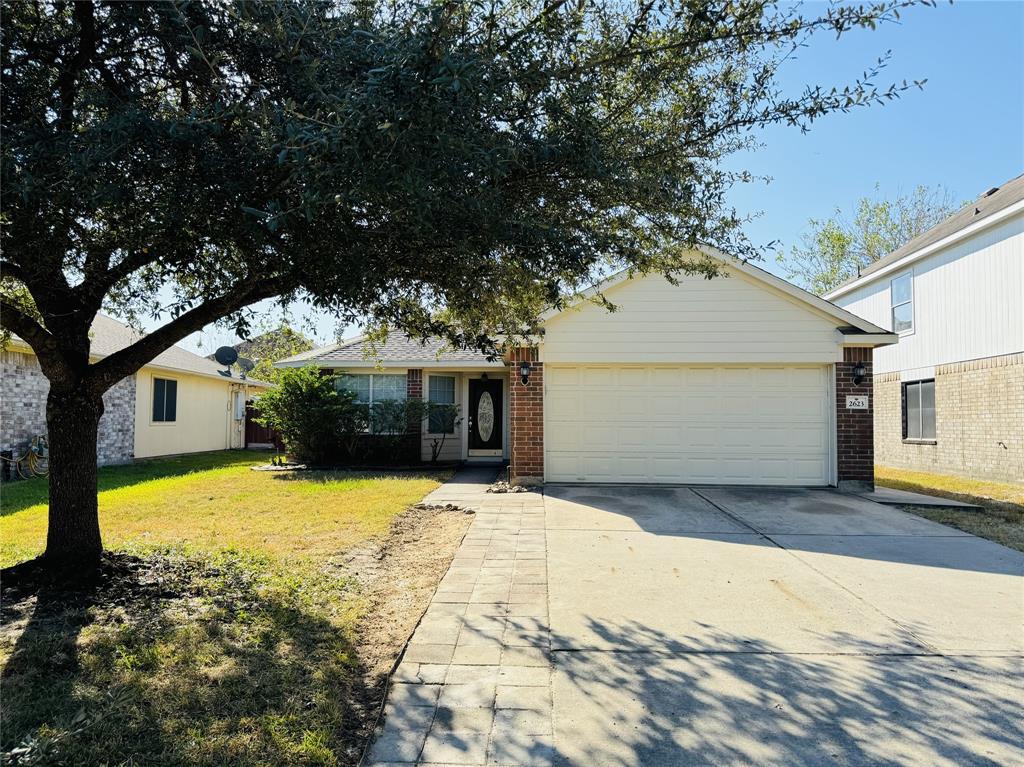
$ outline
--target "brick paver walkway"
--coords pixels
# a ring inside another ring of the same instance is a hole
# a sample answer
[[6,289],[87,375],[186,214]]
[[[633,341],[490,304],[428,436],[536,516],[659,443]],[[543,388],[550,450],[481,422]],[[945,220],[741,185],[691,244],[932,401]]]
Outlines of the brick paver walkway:
[[476,511],[475,519],[415,633],[392,680],[382,726],[368,756],[367,765],[548,765],[553,757],[553,743],[550,648],[543,496],[538,493],[485,494],[495,471],[465,470],[425,499],[425,503],[454,503]]

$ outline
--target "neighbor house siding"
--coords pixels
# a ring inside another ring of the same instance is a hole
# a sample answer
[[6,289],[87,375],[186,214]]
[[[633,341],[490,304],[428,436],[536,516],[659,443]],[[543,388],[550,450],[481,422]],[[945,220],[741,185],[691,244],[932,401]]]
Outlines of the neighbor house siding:
[[841,359],[835,319],[819,315],[784,294],[731,268],[728,275],[706,280],[700,277],[681,277],[677,286],[657,275],[629,280],[609,288],[605,296],[619,308],[614,313],[590,302],[554,318],[546,324],[540,360],[548,364],[599,363],[623,364],[690,363],[834,363]]
[[[914,329],[901,335],[898,345],[875,349],[875,460],[881,466],[1009,481],[1024,481],[1024,279],[1024,213],[891,272],[834,299],[837,304],[883,327],[890,328],[890,284],[894,276],[913,274]],[[934,442],[903,440],[903,385],[909,382],[935,379],[936,435]]]
[[[1024,220],[1022,215],[930,255],[905,268],[894,271],[835,299],[834,303],[884,328],[891,328],[890,307],[890,283],[892,278],[907,273],[913,273],[914,331],[901,335],[898,344],[877,349],[874,356],[875,374],[915,370],[955,362],[1000,356],[1024,351]],[[921,377],[931,377],[931,371],[924,370]]]
[[[135,454],[137,458],[228,449],[244,445],[244,420],[233,419],[232,391],[240,388],[238,384],[176,371],[145,368],[137,374],[137,394],[135,402]],[[152,415],[154,378],[177,380],[177,397],[176,420],[172,422],[153,422]]]
[[[14,455],[21,455],[28,443],[34,436],[47,433],[46,406],[49,383],[41,370],[34,354],[17,351],[0,351],[0,379],[4,383],[0,400],[0,450],[11,450]],[[136,390],[134,376],[129,376],[113,386],[103,395],[104,413],[99,424],[97,444],[97,458],[100,465],[128,463],[133,458],[133,425]]]

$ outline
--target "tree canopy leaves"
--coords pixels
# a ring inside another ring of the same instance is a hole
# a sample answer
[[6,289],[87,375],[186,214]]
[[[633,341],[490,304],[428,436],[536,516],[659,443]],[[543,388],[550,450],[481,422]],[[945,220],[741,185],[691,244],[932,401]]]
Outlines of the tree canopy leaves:
[[[916,83],[875,86],[884,58],[848,86],[782,93],[775,75],[784,56],[818,33],[834,36],[896,19],[911,0],[821,6],[808,16],[789,4],[693,0],[572,2],[524,0],[334,4],[317,0],[209,3],[174,1],[7,4],[3,22],[3,274],[28,288],[42,322],[5,301],[2,322],[34,347],[51,382],[104,389],[189,333],[226,316],[245,332],[244,306],[268,297],[307,301],[350,321],[361,318],[484,348],[496,333],[522,331],[540,311],[611,268],[715,273],[713,262],[694,260],[688,248],[703,242],[744,258],[755,254],[740,232],[741,217],[724,203],[727,189],[746,175],[722,171],[720,158],[750,144],[752,127],[782,122],[802,129],[824,114],[891,99]],[[127,319],[170,312],[174,319],[136,344],[91,366],[86,363],[88,326],[101,307]]]

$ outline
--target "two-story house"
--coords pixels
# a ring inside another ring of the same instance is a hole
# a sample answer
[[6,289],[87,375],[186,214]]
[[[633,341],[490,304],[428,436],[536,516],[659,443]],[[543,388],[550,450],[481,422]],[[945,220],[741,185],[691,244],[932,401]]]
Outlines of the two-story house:
[[861,275],[825,296],[828,300],[899,335],[899,343],[874,350],[874,439],[876,464],[970,477],[1024,482],[1024,175],[990,191],[893,253],[864,269]]

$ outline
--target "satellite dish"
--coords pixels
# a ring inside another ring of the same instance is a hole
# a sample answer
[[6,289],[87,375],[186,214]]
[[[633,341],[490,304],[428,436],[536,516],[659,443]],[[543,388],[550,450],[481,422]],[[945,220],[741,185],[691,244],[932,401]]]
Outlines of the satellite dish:
[[239,357],[237,361],[238,364],[241,369],[246,372],[250,371],[255,368],[255,364],[252,360],[245,358]]
[[227,366],[230,366],[236,362],[238,358],[238,352],[232,347],[228,346],[224,346],[217,349],[214,356],[216,361],[220,364]]

